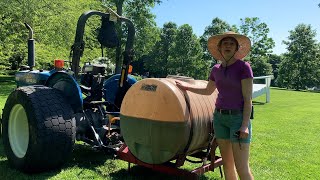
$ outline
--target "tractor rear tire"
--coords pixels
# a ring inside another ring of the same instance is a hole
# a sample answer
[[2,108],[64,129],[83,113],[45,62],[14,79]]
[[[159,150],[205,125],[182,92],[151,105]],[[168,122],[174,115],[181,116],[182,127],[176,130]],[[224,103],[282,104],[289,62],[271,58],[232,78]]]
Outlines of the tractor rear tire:
[[58,90],[49,87],[41,86],[25,86],[17,89],[10,94],[6,102],[3,112],[3,139],[4,149],[10,165],[19,170],[28,173],[42,172],[43,171],[57,168],[64,164],[70,156],[72,152],[75,140],[75,135],[76,125],[73,111],[71,107],[64,99],[62,93]]

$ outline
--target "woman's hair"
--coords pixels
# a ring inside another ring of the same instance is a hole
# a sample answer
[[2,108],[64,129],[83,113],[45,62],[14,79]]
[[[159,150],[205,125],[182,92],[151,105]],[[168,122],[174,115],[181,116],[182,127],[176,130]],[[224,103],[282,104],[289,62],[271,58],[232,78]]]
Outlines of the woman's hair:
[[218,48],[222,47],[221,46],[222,41],[228,39],[232,39],[235,43],[236,41],[236,45],[237,49],[236,50],[240,49],[239,48],[239,44],[237,40],[233,37],[225,37],[221,39],[218,44]]

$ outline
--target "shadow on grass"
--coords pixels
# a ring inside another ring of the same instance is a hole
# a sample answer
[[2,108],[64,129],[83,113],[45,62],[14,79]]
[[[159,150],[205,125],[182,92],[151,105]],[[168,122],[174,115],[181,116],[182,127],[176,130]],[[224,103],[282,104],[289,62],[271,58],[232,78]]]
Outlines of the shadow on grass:
[[56,172],[49,172],[37,174],[26,174],[15,169],[11,167],[8,161],[4,152],[2,137],[0,139],[0,179],[17,179],[32,180],[36,179],[40,180],[44,180],[49,178],[56,174]]
[[267,103],[264,102],[252,101],[252,104],[255,105],[263,105]]
[[33,174],[27,174],[17,170],[10,166],[10,165],[6,157],[4,150],[2,136],[0,139],[0,179],[15,179],[34,180],[44,180],[54,176],[60,172],[60,170],[54,170],[46,172]]
[[[131,167],[129,172],[127,162],[117,159],[115,159],[113,155],[108,155],[102,152],[97,152],[91,149],[90,146],[77,145],[74,152],[74,159],[70,162],[65,167],[76,166],[83,169],[87,169],[95,172],[106,178],[109,177],[116,180],[124,180],[122,179],[131,180],[149,179],[156,180],[164,180],[162,179],[171,180],[177,180],[182,179],[180,180],[186,179],[186,177],[170,175],[168,174],[158,172],[142,166],[135,165],[131,163]],[[125,162],[126,166],[119,169],[119,161]],[[199,178],[204,180],[209,178],[202,176]]]
[[127,180],[139,179],[144,179],[161,180],[165,179],[169,180],[180,179],[186,179],[182,177],[169,175],[151,170],[151,169],[140,166],[134,166],[130,165],[132,166],[129,172],[128,169],[122,169],[116,172],[111,173],[109,174],[112,178],[113,179],[118,180],[129,179]]
[[[83,170],[89,170],[95,172],[98,176],[103,177],[107,179],[108,177],[112,179],[119,180],[128,179],[126,180],[141,179],[145,179],[160,180],[165,179],[169,180],[186,179],[186,177],[169,175],[167,174],[154,171],[148,168],[131,164],[130,172],[128,171],[127,166],[119,168],[119,160],[115,160],[112,155],[108,155],[103,152],[93,150],[90,146],[76,144],[71,158],[67,163],[60,168],[53,170],[35,174],[26,174],[14,169],[15,168],[10,167],[9,163],[5,155],[2,143],[2,138],[0,138],[1,145],[0,146],[0,179],[12,179],[12,177],[16,177],[13,179],[40,180],[49,179],[70,168],[77,167],[81,169],[81,170],[76,176],[80,178],[82,176]],[[198,178],[204,180],[209,179],[213,179],[212,177],[209,178],[203,175]],[[214,179],[219,179],[221,178],[214,178]],[[123,163],[127,164],[126,162]]]
[[72,155],[72,159],[70,159],[66,166],[72,166],[76,165],[79,167],[86,168],[90,169],[90,167],[94,167],[96,165],[102,165],[107,161],[105,160],[111,159],[114,157],[101,151],[98,151],[91,148],[91,146],[87,145],[75,144],[74,150]]
[[[128,169],[122,169],[116,172],[110,173],[109,175],[113,178],[111,179],[120,180],[126,179],[131,180],[138,180],[143,179],[150,180],[148,179],[157,180],[164,180],[162,179],[171,180],[180,180],[191,179],[190,177],[174,175],[171,175],[163,173],[157,171],[153,171],[152,169],[141,166],[133,165],[132,164],[129,172]],[[213,178],[211,177],[209,178],[204,175],[203,175],[198,178],[201,180],[214,179],[212,180],[218,179],[222,179],[220,178]]]
[[27,174],[19,171],[10,166],[10,165],[6,157],[2,143],[2,138],[0,138],[0,170],[1,168],[0,175],[0,179],[20,179],[35,180],[33,179],[40,180],[44,180],[57,175],[58,174],[64,169],[66,169],[70,167],[76,166],[95,171],[95,167],[99,165],[103,165],[106,160],[106,159],[111,158],[100,152],[95,152],[91,149],[88,147],[81,145],[76,145],[72,157],[63,167],[53,170],[40,173],[32,174]]

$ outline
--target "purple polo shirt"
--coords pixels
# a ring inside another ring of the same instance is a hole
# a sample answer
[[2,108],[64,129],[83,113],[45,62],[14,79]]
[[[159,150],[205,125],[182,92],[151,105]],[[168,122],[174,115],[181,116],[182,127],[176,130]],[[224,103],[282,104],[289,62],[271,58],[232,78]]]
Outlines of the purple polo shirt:
[[229,66],[227,66],[227,71],[221,64],[217,64],[212,68],[209,79],[215,82],[217,88],[219,92],[216,102],[216,108],[223,109],[235,109],[242,110],[244,105],[243,94],[242,96],[241,80],[248,78],[253,78],[253,73],[249,63],[245,62],[241,60],[237,60],[237,61]]

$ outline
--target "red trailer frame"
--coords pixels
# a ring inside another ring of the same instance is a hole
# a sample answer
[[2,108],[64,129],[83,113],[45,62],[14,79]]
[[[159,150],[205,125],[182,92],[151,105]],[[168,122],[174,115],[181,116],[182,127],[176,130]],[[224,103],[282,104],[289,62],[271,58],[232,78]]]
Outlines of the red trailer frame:
[[[127,162],[128,162],[128,171],[130,171],[130,167],[131,163],[152,169],[152,170],[172,175],[183,176],[188,177],[188,179],[198,179],[200,175],[201,175],[209,171],[214,171],[215,168],[219,167],[221,177],[223,177],[222,170],[221,171],[222,162],[222,158],[218,156],[215,156],[214,163],[211,162],[207,164],[203,164],[203,165],[190,171],[184,169],[180,169],[179,166],[182,166],[185,160],[185,158],[183,158],[182,162],[178,162],[178,158],[176,163],[169,162],[162,164],[151,164],[145,163],[137,159],[130,151],[126,144],[123,144],[120,148],[117,153],[118,158]],[[216,148],[210,150],[212,150],[215,152],[217,146],[213,146]],[[196,155],[192,155],[190,156],[197,157],[197,155]],[[215,140],[214,143],[216,143]]]

